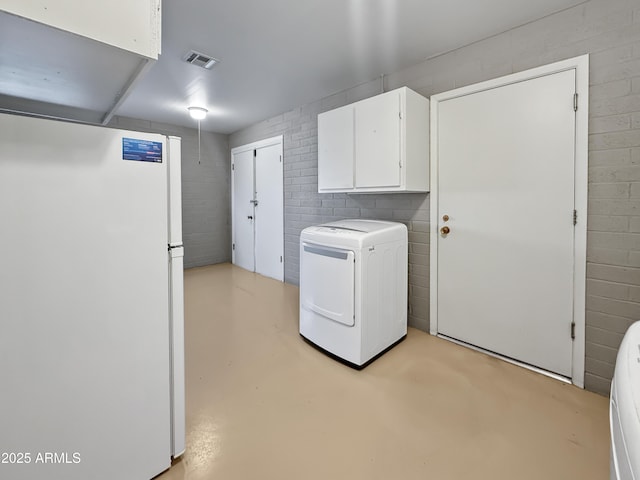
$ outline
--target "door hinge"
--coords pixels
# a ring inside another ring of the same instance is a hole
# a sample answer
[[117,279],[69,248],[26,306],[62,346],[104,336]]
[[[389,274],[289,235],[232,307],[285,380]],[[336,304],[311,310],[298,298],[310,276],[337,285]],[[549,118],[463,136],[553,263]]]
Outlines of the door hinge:
[[257,155],[257,149],[254,149],[253,153],[254,155],[252,156],[256,157]]
[[402,113],[403,112],[399,111],[399,119],[402,119]]
[[282,155],[280,155],[280,156],[279,159],[280,157],[280,162],[282,162]]
[[232,172],[235,168],[235,164],[232,163]]
[[578,93],[574,93],[573,101],[574,103],[574,111],[577,112],[578,110]]
[[283,261],[283,257],[281,255],[280,257],[280,263],[284,262]]
[[573,225],[576,225],[577,223],[577,210],[574,209],[573,212]]
[[232,246],[232,250],[235,250],[235,243],[233,243]]
[[575,329],[576,325],[575,322],[572,322],[571,325],[571,339],[574,340],[575,340]]

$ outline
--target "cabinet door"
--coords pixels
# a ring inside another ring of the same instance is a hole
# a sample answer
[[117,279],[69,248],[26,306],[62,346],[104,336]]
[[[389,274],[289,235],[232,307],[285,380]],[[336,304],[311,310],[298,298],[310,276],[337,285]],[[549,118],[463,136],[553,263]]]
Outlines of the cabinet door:
[[356,187],[379,187],[400,186],[401,135],[400,102],[400,92],[392,91],[385,94],[379,95],[358,103],[355,108],[355,143]]
[[352,105],[343,107],[323,113],[318,116],[318,190],[323,191],[341,189],[352,189],[354,185],[354,109]]

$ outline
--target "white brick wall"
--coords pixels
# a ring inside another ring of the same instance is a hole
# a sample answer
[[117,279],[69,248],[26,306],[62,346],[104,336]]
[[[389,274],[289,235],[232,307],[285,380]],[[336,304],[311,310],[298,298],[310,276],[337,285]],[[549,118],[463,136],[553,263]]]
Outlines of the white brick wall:
[[183,240],[185,247],[185,268],[218,263],[231,261],[230,232],[230,155],[227,135],[201,132],[201,160],[198,164],[198,143],[197,130],[184,127],[122,117],[113,117],[110,127],[158,133],[182,137],[182,176]]
[[[618,346],[626,329],[635,320],[640,320],[640,6],[637,0],[592,0],[578,6],[388,75],[385,83],[389,90],[405,85],[426,96],[586,53],[590,54],[590,97],[588,259],[587,277],[586,388],[603,393],[608,392]],[[410,325],[428,330],[428,266],[429,196],[424,194],[355,195],[317,194],[317,114],[379,93],[379,81],[375,80],[264,121],[231,135],[230,144],[235,146],[278,134],[285,134],[285,277],[288,282],[298,283],[298,237],[301,229],[312,224],[347,217],[393,219],[405,222],[410,230]]]

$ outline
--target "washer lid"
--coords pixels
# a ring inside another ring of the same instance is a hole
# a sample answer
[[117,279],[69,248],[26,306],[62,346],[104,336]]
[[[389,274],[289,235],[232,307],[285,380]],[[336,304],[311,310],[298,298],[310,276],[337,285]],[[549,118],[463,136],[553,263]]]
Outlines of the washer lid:
[[398,228],[401,224],[394,222],[376,220],[356,219],[347,219],[320,225],[320,227],[326,227],[330,228],[348,230],[365,233],[369,233],[384,230]]
[[359,250],[363,248],[378,244],[403,240],[407,242],[407,227],[401,223],[371,220],[343,220],[305,228],[301,233],[300,240],[323,245],[329,245],[342,248],[350,248]]

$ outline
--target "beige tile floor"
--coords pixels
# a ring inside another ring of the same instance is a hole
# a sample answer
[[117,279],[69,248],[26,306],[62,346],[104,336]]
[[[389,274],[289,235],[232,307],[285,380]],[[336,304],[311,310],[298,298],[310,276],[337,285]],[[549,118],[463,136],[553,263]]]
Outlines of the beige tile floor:
[[305,343],[298,335],[298,288],[224,264],[188,270],[185,275],[186,323],[187,452],[160,480],[252,479],[608,479],[608,399],[565,384],[410,328],[406,340],[360,372],[334,361]]

